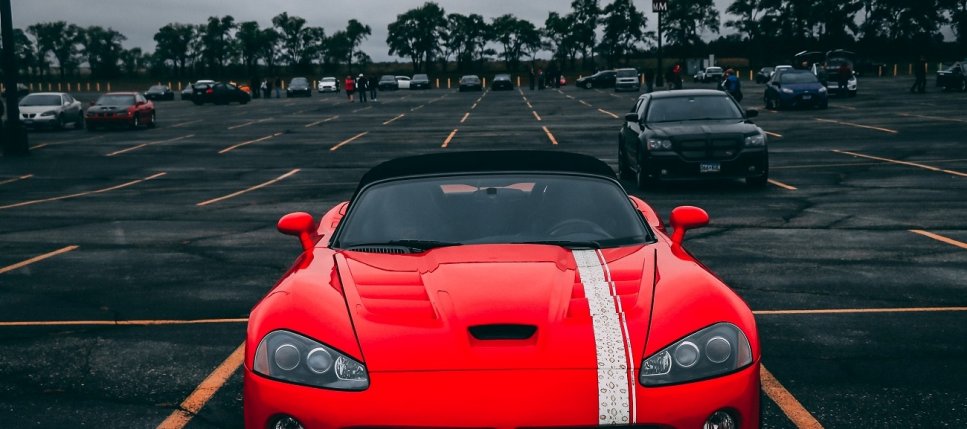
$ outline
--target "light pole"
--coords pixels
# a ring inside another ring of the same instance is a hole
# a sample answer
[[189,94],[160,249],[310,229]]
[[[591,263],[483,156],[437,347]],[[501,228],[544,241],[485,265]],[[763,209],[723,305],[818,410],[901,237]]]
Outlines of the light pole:
[[660,87],[663,85],[664,73],[663,69],[662,36],[662,16],[665,11],[667,11],[668,5],[667,0],[652,0],[653,8],[653,12],[658,13],[658,39],[657,62],[657,70],[655,82],[655,86]]
[[13,33],[10,0],[0,0],[0,36],[3,42],[2,51],[2,61],[4,73],[4,85],[6,89],[6,122],[0,131],[2,135],[2,148],[4,156],[20,156],[29,155],[29,147],[26,131],[19,119],[20,114],[18,105],[19,91],[17,87],[18,75],[18,67],[15,56],[14,46],[15,42]]

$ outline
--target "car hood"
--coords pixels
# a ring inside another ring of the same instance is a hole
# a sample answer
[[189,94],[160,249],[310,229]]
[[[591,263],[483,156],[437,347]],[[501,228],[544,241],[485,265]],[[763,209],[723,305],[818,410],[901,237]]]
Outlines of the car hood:
[[[337,255],[339,275],[362,352],[369,371],[481,370],[500,369],[597,369],[596,350],[603,347],[631,357],[632,362],[640,362],[650,315],[654,273],[654,252],[649,244],[602,250],[571,250],[555,246],[537,245],[469,245],[434,249],[417,255],[391,255],[345,251]],[[610,320],[618,330],[600,330]],[[580,269],[576,260],[584,261]]]
[[19,110],[21,113],[32,114],[39,114],[50,111],[54,111],[59,112],[63,110],[63,106],[52,105],[54,106],[19,106]]
[[653,132],[655,136],[674,139],[677,138],[689,138],[697,136],[701,138],[712,136],[727,135],[749,135],[758,132],[758,128],[756,125],[744,122],[737,122],[734,120],[725,120],[721,121],[706,121],[704,122],[694,121],[659,123],[654,123],[648,124],[648,128]]
[[119,112],[126,111],[132,106],[112,105],[95,105],[88,108],[88,112]]

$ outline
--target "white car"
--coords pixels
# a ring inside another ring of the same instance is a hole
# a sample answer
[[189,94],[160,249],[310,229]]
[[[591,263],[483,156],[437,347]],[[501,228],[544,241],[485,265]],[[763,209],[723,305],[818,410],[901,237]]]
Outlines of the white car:
[[410,89],[410,86],[411,78],[406,76],[395,76],[398,86],[399,89]]
[[334,77],[324,77],[320,79],[317,85],[317,91],[321,93],[324,92],[339,92],[338,80]]
[[28,128],[37,127],[45,127],[63,129],[68,123],[72,123],[75,129],[83,128],[84,122],[84,114],[82,104],[67,93],[57,92],[42,92],[28,94],[18,103],[22,124]]
[[724,77],[724,70],[720,67],[715,66],[711,67],[708,67],[700,71],[694,76],[694,80],[698,82],[720,82]]

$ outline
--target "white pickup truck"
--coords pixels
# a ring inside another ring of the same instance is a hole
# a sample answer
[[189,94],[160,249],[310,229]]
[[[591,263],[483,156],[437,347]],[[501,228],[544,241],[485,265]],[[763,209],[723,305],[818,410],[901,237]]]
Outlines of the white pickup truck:
[[694,77],[695,82],[718,82],[724,79],[724,70],[720,67],[714,66],[712,67],[708,67],[703,70],[700,70]]

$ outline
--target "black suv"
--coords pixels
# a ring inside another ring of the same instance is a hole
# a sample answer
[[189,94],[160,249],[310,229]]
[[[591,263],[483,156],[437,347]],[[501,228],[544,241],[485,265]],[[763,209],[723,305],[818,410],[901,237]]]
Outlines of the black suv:
[[615,87],[616,77],[616,70],[603,70],[605,71],[600,71],[590,76],[587,76],[577,79],[576,86],[587,89],[596,88],[611,88]]

